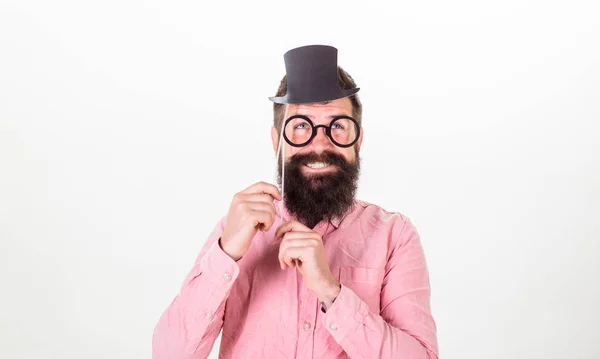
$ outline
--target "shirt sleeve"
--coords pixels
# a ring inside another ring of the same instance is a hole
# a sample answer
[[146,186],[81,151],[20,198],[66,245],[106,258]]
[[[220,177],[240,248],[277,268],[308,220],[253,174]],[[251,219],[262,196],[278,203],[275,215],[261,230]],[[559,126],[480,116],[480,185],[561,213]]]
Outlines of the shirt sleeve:
[[[401,216],[403,223],[387,264],[381,292],[381,313],[373,313],[368,306],[354,291],[343,285],[337,298],[321,319],[323,324],[341,347],[346,351],[350,358],[389,358],[438,359],[438,350],[436,326],[430,307],[430,288],[429,275],[418,231],[407,217]],[[392,236],[397,236],[392,229]]]
[[224,218],[222,218],[213,230],[197,258],[193,267],[185,279],[179,294],[175,298],[161,316],[154,330],[152,339],[153,359],[194,359],[207,358],[222,327],[226,301],[234,282],[239,274],[239,265],[220,248],[219,241],[224,229]]

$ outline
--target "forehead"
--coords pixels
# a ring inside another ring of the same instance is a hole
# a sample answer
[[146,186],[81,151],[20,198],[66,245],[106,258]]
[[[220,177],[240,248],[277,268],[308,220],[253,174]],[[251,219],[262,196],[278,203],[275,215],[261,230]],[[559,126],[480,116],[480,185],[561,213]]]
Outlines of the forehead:
[[352,104],[348,98],[343,98],[341,99],[334,100],[326,104],[315,103],[309,104],[292,104],[288,105],[288,116],[299,114],[307,115],[316,119],[323,118],[333,115],[345,115],[352,116]]

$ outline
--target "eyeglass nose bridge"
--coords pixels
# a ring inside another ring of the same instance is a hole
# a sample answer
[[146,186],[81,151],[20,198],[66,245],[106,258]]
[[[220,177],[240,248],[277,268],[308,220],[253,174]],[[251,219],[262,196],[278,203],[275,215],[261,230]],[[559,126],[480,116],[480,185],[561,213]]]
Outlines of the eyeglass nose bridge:
[[318,129],[320,128],[324,128],[325,130],[325,135],[335,144],[334,140],[331,135],[331,126],[325,125],[315,125],[317,126],[313,126],[313,132],[311,137],[309,143],[318,135]]

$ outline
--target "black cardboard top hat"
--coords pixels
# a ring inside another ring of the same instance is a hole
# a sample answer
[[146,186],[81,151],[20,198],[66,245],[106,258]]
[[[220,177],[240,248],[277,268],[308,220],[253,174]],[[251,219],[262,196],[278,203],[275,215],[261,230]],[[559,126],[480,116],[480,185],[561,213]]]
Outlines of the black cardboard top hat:
[[337,75],[337,48],[325,45],[309,45],[291,49],[284,54],[284,58],[286,70],[287,91],[284,97],[268,97],[272,102],[283,104],[292,104],[309,103],[329,101],[349,96],[359,91],[359,88],[348,89],[344,90],[339,87]]

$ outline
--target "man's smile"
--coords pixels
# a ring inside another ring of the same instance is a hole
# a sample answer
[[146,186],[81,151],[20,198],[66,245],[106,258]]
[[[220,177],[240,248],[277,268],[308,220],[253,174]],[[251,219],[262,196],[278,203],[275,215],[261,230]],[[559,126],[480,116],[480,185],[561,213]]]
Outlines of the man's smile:
[[335,169],[336,166],[328,163],[326,162],[309,162],[311,163],[306,163],[303,167],[303,172],[308,173],[319,173],[328,172],[334,169]]

